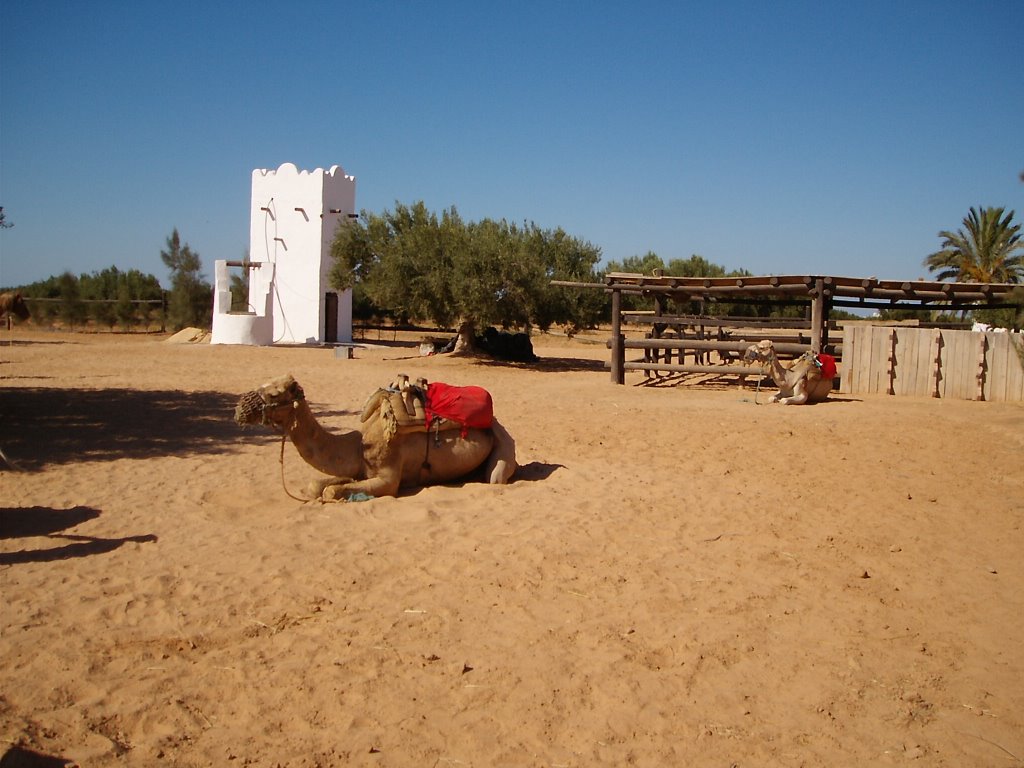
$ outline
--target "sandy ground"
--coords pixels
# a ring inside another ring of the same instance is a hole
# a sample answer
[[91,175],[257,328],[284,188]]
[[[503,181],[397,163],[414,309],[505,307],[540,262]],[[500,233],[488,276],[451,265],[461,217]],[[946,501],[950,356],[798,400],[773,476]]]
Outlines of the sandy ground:
[[[340,360],[330,349],[230,347],[168,343],[157,337],[66,335],[15,328],[0,337],[0,449],[23,471],[0,467],[0,749],[7,765],[158,766],[867,766],[1024,766],[1024,405],[846,396],[804,408],[755,404],[752,388],[642,386],[642,374],[611,385],[603,345],[540,336],[534,367],[419,355],[414,346],[378,346]],[[262,429],[240,429],[230,419],[237,396],[282,373],[293,373],[326,427],[355,427],[365,397],[399,373],[490,389],[498,416],[516,438],[522,470],[512,485],[436,487],[360,503],[325,505],[290,499],[314,473],[288,445],[281,470],[279,439]]]

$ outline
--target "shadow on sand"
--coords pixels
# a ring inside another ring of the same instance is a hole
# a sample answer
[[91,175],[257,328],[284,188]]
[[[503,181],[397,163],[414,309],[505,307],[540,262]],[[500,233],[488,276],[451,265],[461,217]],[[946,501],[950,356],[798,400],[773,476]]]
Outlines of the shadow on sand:
[[233,453],[239,443],[259,444],[273,439],[273,435],[262,431],[244,431],[231,418],[239,395],[221,392],[145,391],[126,389],[26,388],[0,388],[0,448],[6,461],[0,461],[0,471],[14,469],[34,471],[49,465],[88,461],[107,461],[125,458],[144,458],[170,455]]
[[513,482],[521,482],[519,481],[532,482],[547,480],[556,470],[564,468],[564,465],[558,464],[552,464],[537,462],[530,462],[530,463],[519,467],[513,477]]
[[0,768],[77,768],[78,764],[72,760],[48,755],[18,746],[11,746],[0,758]]
[[109,539],[60,532],[99,517],[100,511],[90,507],[78,506],[68,509],[57,509],[45,507],[0,508],[0,539],[28,538],[39,537],[74,542],[51,548],[0,553],[0,566],[37,562],[49,562],[110,552],[129,542],[142,543],[157,541],[157,536],[150,534]]

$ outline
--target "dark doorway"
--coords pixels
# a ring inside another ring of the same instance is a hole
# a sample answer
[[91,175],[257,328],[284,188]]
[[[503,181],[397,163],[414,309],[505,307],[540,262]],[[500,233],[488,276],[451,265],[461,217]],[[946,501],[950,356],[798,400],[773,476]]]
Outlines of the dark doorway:
[[324,343],[338,343],[338,295],[334,292],[327,292],[325,295],[325,334]]

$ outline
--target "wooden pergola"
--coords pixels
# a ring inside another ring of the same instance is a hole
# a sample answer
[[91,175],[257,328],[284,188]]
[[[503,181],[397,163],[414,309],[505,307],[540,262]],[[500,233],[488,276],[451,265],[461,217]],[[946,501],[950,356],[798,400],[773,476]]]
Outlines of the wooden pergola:
[[[808,306],[810,315],[810,348],[819,353],[829,344],[829,315],[832,307],[883,309],[906,309],[923,311],[1013,307],[1020,305],[1009,296],[1020,285],[1001,283],[957,283],[933,281],[902,281],[811,275],[783,275],[718,278],[610,273],[605,277],[603,289],[611,295],[611,378],[614,383],[624,384],[626,340],[622,332],[622,295],[640,295],[654,299],[654,312],[644,321],[653,325],[672,321],[665,313],[667,301],[682,302],[771,304]],[[600,284],[557,283],[569,287],[601,287]]]

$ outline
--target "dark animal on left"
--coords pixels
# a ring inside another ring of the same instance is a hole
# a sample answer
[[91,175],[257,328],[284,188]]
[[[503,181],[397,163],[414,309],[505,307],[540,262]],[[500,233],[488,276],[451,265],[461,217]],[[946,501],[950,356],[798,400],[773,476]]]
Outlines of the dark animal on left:
[[21,320],[27,320],[32,316],[21,292],[6,292],[0,294],[0,317],[11,315],[17,316]]

